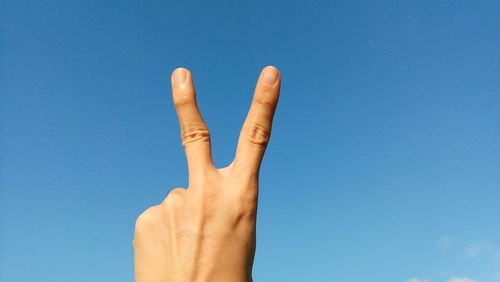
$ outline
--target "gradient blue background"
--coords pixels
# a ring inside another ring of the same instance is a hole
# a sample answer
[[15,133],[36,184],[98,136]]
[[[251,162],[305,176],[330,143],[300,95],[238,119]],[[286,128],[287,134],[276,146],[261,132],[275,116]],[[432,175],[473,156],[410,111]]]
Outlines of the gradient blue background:
[[254,271],[255,281],[324,281],[369,282],[406,281],[412,277],[432,281],[450,281],[454,277],[467,277],[475,281],[500,281],[500,176],[499,153],[500,3],[496,1],[25,1],[3,0],[0,7],[1,103],[0,281],[133,281],[132,237],[135,218],[147,207],[159,203],[171,188],[187,186],[187,169],[170,92],[170,72],[181,65],[193,71],[200,108],[212,132],[214,159],[220,168],[231,162],[240,128],[246,114],[260,70],[267,65],[276,65],[282,72],[282,89],[271,141],[262,167],[258,225],[258,242]]

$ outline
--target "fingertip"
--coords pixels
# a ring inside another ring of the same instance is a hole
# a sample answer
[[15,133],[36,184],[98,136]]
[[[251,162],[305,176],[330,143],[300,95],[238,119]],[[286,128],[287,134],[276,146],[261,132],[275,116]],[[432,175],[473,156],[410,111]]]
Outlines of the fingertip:
[[271,65],[264,67],[261,73],[259,80],[262,84],[272,87],[274,87],[279,80],[280,78],[280,74],[279,70],[274,66]]
[[195,103],[195,92],[191,73],[187,68],[179,67],[172,71],[171,77],[172,89],[172,94],[174,102],[174,107],[180,107],[185,105],[189,103]]
[[279,73],[279,69],[275,66],[271,65],[269,65],[263,68],[263,72],[265,70],[270,70],[275,71]]
[[191,74],[189,70],[183,67],[178,67],[172,71],[171,76],[172,85],[181,86],[183,86],[187,81],[187,79],[190,75]]
[[171,74],[173,75],[175,72],[179,71],[190,72],[189,69],[182,67],[178,67],[174,69]]

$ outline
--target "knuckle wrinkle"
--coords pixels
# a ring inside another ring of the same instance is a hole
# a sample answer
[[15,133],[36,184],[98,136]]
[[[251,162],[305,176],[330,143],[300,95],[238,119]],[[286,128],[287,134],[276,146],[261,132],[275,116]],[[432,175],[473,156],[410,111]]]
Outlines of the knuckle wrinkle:
[[277,102],[276,99],[271,98],[267,97],[268,98],[259,97],[255,97],[254,100],[255,103],[264,107],[267,108],[271,109],[271,110],[275,108]]
[[185,105],[193,104],[195,100],[189,97],[178,97],[178,96],[174,98],[174,107],[178,109],[187,106]]
[[263,147],[267,145],[269,141],[270,137],[270,130],[265,127],[261,125],[257,124],[253,124],[253,125],[247,127],[245,131],[245,134],[248,141],[252,144]]
[[207,128],[203,127],[190,127],[192,128],[187,128],[183,130],[182,129],[181,136],[183,146],[185,146],[191,143],[198,142],[209,142],[210,140],[210,134]]

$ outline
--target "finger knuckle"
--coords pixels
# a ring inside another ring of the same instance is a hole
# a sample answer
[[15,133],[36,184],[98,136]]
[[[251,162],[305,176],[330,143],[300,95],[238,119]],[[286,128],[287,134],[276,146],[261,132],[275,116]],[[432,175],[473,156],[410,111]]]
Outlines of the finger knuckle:
[[258,196],[258,187],[253,184],[240,189],[236,189],[233,195],[232,201],[237,204],[231,206],[232,207],[235,215],[239,218],[244,218],[251,219],[255,217],[257,208]]
[[257,201],[256,197],[252,196],[247,196],[249,197],[243,197],[239,199],[238,203],[239,203],[237,207],[236,208],[236,214],[237,218],[246,219],[251,219],[255,218],[257,210]]
[[196,101],[194,95],[194,94],[187,92],[189,91],[184,91],[180,90],[175,94],[173,100],[174,105],[177,109],[185,107],[187,105],[191,105],[196,103]]
[[136,220],[135,227],[135,231],[138,233],[148,232],[156,226],[158,221],[159,211],[158,212],[159,207],[158,206],[154,206],[147,209],[139,215],[137,219]]
[[241,206],[244,210],[251,211],[256,207],[258,195],[254,192],[252,191],[253,192],[248,192],[243,194],[240,199]]
[[257,123],[253,123],[249,125],[244,129],[244,134],[249,143],[260,147],[263,147],[267,145],[269,141],[270,137],[270,130],[266,127],[260,124]]
[[277,98],[273,95],[263,92],[265,93],[261,93],[261,95],[257,95],[254,99],[254,103],[269,109],[270,110],[274,110],[274,109],[276,106],[277,102]]
[[174,188],[176,189],[172,189],[162,203],[163,206],[168,209],[173,209],[177,208],[180,203],[182,202],[183,198],[183,196],[186,190],[182,188]]
[[181,137],[183,146],[185,146],[191,143],[198,142],[209,142],[210,140],[210,133],[206,126],[202,125],[189,125],[191,126],[186,126],[181,132]]

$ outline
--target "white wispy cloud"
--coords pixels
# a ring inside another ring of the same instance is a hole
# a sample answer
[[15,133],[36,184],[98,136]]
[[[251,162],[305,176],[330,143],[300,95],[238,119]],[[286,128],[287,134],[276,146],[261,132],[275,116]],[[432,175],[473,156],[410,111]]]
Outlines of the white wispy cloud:
[[484,243],[473,243],[475,244],[470,244],[466,246],[465,246],[464,250],[467,256],[471,258],[475,258],[477,257],[484,251],[488,248],[488,245]]
[[452,241],[451,237],[447,236],[442,236],[437,242],[437,246],[442,249],[444,249],[450,247],[452,243]]
[[[444,282],[476,282],[476,280],[466,277],[452,277],[452,278]],[[413,277],[409,279],[405,282],[430,282],[429,280]]]
[[[441,236],[436,242],[436,247],[440,249],[448,249],[447,254],[453,247],[453,250],[461,250],[463,251],[462,255],[471,259],[475,259],[483,261],[489,261],[488,265],[493,266],[493,265],[500,266],[500,248],[499,248],[490,242],[482,241],[478,241],[467,244],[460,243],[460,240],[454,240],[449,236]],[[453,272],[440,270],[440,275],[441,279],[435,280],[431,282],[479,282],[477,280],[463,276],[456,276]],[[500,273],[496,272],[483,273],[481,277],[481,281],[500,281]],[[412,277],[405,282],[430,282],[431,280],[416,277]]]
[[445,282],[476,282],[475,280],[465,277],[454,277],[449,280]]
[[411,278],[406,281],[408,282],[429,282],[429,280],[422,279],[418,278]]

